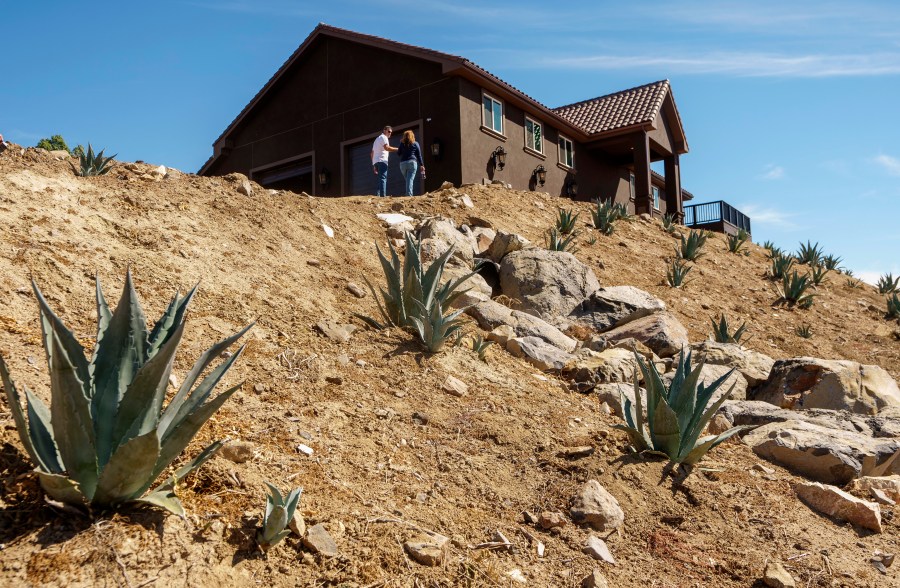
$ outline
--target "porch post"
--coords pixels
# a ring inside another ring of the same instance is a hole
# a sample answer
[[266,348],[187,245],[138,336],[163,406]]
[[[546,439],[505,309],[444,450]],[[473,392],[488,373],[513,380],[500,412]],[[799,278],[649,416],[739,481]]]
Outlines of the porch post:
[[684,216],[681,185],[680,178],[680,170],[679,155],[675,153],[663,159],[664,161],[666,203],[667,213],[673,215],[679,224],[683,223]]
[[635,140],[633,146],[633,157],[635,181],[635,214],[640,214],[645,213],[652,214],[651,176],[649,142],[648,134],[642,131],[635,136]]

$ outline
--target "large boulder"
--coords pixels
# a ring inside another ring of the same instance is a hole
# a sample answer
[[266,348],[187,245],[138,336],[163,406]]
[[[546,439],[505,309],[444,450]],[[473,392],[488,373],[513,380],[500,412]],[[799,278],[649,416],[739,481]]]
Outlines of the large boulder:
[[603,287],[594,292],[586,299],[571,313],[571,317],[579,323],[589,326],[600,332],[604,331],[648,315],[665,310],[666,306],[663,301],[640,289],[630,286],[617,286],[613,287]]
[[880,367],[844,360],[826,360],[808,357],[801,357],[775,361],[769,379],[750,394],[751,399],[764,401],[784,408],[799,409],[816,408],[847,410],[861,414],[876,414],[885,407],[900,407],[900,390],[891,376]]
[[703,361],[707,364],[724,366],[735,369],[743,375],[749,386],[754,387],[759,385],[768,380],[774,361],[771,357],[743,347],[734,343],[723,343],[707,340],[691,346],[694,361],[698,362]]
[[641,318],[632,321],[608,331],[604,334],[608,341],[613,342],[628,338],[633,338],[643,343],[660,357],[670,357],[675,355],[682,349],[688,347],[689,343],[687,329],[680,323],[676,317],[667,311],[663,311]]
[[724,403],[718,413],[724,415],[734,426],[743,425],[760,426],[772,423],[798,420],[827,428],[852,432],[871,437],[890,438],[900,438],[900,411],[887,410],[877,416],[861,415],[845,411],[838,411],[826,409],[809,409],[798,411],[780,408],[767,402],[747,400],[729,400]]
[[458,230],[452,220],[438,217],[427,220],[421,227],[419,236],[422,241],[422,256],[424,261],[431,261],[444,252],[451,246],[455,248],[452,258],[460,262],[467,267],[471,267],[476,247],[475,238],[469,233],[464,233]]
[[572,253],[539,249],[532,249],[512,252],[506,255],[500,265],[500,283],[503,294],[516,301],[520,310],[545,319],[567,316],[587,298],[601,287],[591,268],[579,261]]
[[838,430],[795,420],[764,425],[746,434],[742,439],[757,455],[784,466],[797,473],[821,482],[843,485],[860,476],[880,476],[900,473],[900,440],[893,439],[873,438],[857,433]]
[[465,311],[475,319],[483,330],[490,331],[504,325],[511,327],[516,337],[537,337],[563,351],[570,353],[574,351],[577,346],[577,341],[561,332],[560,330],[541,319],[525,313],[511,309],[492,300],[487,300],[479,302]]
[[634,380],[637,369],[634,353],[626,349],[610,348],[600,352],[591,352],[580,357],[569,366],[568,374],[570,378],[579,383],[603,384],[612,383],[620,383],[632,385]]

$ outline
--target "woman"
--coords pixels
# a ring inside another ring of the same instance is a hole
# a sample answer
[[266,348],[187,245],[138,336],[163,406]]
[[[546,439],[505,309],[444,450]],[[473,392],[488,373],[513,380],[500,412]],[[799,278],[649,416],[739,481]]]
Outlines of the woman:
[[400,170],[404,177],[406,182],[406,196],[413,196],[414,184],[417,172],[419,168],[425,173],[425,168],[422,157],[420,146],[416,141],[413,131],[407,129],[404,133],[398,149],[398,154],[400,158]]

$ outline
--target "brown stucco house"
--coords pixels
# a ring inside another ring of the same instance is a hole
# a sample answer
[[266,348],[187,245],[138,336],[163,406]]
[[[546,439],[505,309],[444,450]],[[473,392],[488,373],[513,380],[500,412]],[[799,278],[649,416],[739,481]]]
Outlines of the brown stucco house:
[[[212,145],[215,152],[198,173],[215,176],[240,171],[262,185],[322,196],[373,194],[376,183],[369,158],[372,142],[386,123],[394,126],[393,144],[407,128],[413,130],[423,150],[428,174],[418,191],[434,191],[444,180],[457,184],[502,181],[517,189],[536,189],[580,199],[610,199],[627,204],[633,212],[683,216],[682,200],[692,197],[680,185],[680,156],[688,152],[688,144],[668,79],[556,108],[550,108],[464,58],[320,23]],[[388,194],[402,194],[402,179],[395,156],[390,159]],[[650,163],[664,161],[664,176],[651,171]]]

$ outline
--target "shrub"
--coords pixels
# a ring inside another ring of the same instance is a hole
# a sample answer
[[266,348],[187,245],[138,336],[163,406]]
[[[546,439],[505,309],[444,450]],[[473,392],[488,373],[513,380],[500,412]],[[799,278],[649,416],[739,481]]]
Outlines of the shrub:
[[730,396],[731,390],[707,408],[712,397],[732,373],[733,369],[707,386],[699,383],[703,362],[691,370],[691,354],[682,350],[677,361],[677,368],[670,385],[666,386],[653,363],[647,364],[635,351],[635,356],[646,387],[646,413],[643,406],[637,374],[634,381],[634,404],[624,394],[622,400],[626,425],[615,425],[628,433],[632,443],[638,451],[650,450],[663,453],[675,464],[694,465],[709,451],[733,435],[750,427],[734,427],[718,435],[699,437],[709,421],[720,407]]
[[298,488],[283,497],[278,488],[267,482],[266,483],[270,490],[268,494],[262,529],[257,532],[256,541],[264,553],[290,535],[291,531],[287,528],[295,513],[303,488]]
[[827,269],[832,271],[837,270],[842,258],[830,254],[822,257],[822,265]]
[[726,242],[728,251],[732,253],[738,253],[749,237],[749,234],[744,229],[740,229],[737,235],[726,235]]
[[98,154],[95,154],[90,144],[89,144],[87,153],[80,156],[79,161],[80,164],[78,168],[72,167],[75,174],[83,177],[103,175],[109,172],[113,168],[110,164],[117,155],[104,158],[103,154],[105,150],[101,150]]
[[181,297],[177,293],[149,333],[128,271],[121,299],[112,313],[104,299],[98,280],[96,290],[98,325],[95,350],[89,363],[77,338],[52,311],[37,286],[33,284],[38,303],[44,343],[50,374],[51,404],[49,408],[26,388],[27,420],[20,404],[20,396],[1,357],[0,373],[21,442],[36,465],[41,485],[49,496],[64,503],[108,507],[131,501],[151,503],[183,516],[184,511],[174,492],[175,484],[215,454],[222,444],[215,442],[145,496],[153,483],[184,450],[201,427],[241,385],[236,385],[210,400],[214,389],[241,354],[244,346],[194,386],[207,367],[251,327],[216,343],[199,358],[166,408],[162,408],[174,359],[184,328],[185,314],[196,288]]
[[769,271],[769,275],[772,279],[777,280],[783,279],[793,267],[794,261],[793,257],[777,254],[772,257]]
[[825,277],[829,270],[822,265],[812,265],[810,275],[812,281],[814,285],[818,286],[824,281]]
[[566,236],[559,233],[555,227],[549,230],[546,237],[547,249],[553,251],[562,251],[572,253],[578,250],[575,241],[578,232],[572,233]]
[[683,286],[686,286],[689,281],[685,279],[691,268],[684,260],[675,257],[670,263],[666,275],[666,283],[673,288],[679,288]]
[[880,294],[888,294],[896,292],[900,289],[900,276],[894,278],[890,272],[880,277],[876,285],[877,289]]
[[36,145],[37,148],[41,148],[50,151],[62,150],[71,153],[66,141],[60,134],[51,136],[50,138],[41,138]]
[[804,324],[796,327],[795,332],[800,337],[807,339],[811,338],[812,336],[811,326],[808,324]]
[[714,340],[720,343],[738,343],[746,330],[746,323],[743,323],[734,333],[730,333],[730,326],[728,323],[725,313],[723,313],[718,322],[714,318],[712,321]]
[[808,240],[806,244],[800,243],[800,248],[797,253],[796,257],[798,264],[815,265],[821,265],[821,261],[824,253],[817,242],[814,246]]
[[812,304],[814,294],[806,293],[812,284],[810,277],[807,273],[800,277],[797,271],[793,271],[791,275],[785,274],[782,280],[782,287],[780,291],[780,301],[786,302],[791,305],[796,304],[803,308],[809,308]]
[[[422,341],[430,351],[435,352],[460,329],[462,323],[456,319],[463,310],[444,316],[443,312],[461,295],[468,290],[457,289],[476,272],[470,272],[454,281],[441,282],[444,266],[454,251],[452,247],[437,258],[427,269],[423,267],[420,252],[420,242],[409,233],[405,233],[406,253],[402,265],[393,244],[389,244],[390,260],[375,245],[386,278],[386,289],[381,288],[381,301],[369,280],[363,277],[377,303],[380,312],[386,324],[412,330],[418,333]],[[377,329],[382,329],[386,326],[369,317],[357,314],[355,315]]]
[[556,228],[561,234],[568,235],[574,231],[579,214],[574,212],[573,210],[559,209],[558,212],[558,216],[556,222]]
[[707,240],[710,234],[705,231],[699,231],[691,230],[687,238],[682,235],[680,237],[681,243],[680,248],[676,248],[676,254],[682,259],[691,261],[695,261],[702,256],[701,251]]
[[896,318],[900,318],[900,298],[897,293],[893,293],[892,295],[887,297],[887,318],[892,319]]
[[615,222],[619,219],[619,210],[617,206],[607,201],[598,201],[596,208],[592,212],[592,219],[594,227],[603,234],[607,235],[611,235],[614,231]]

